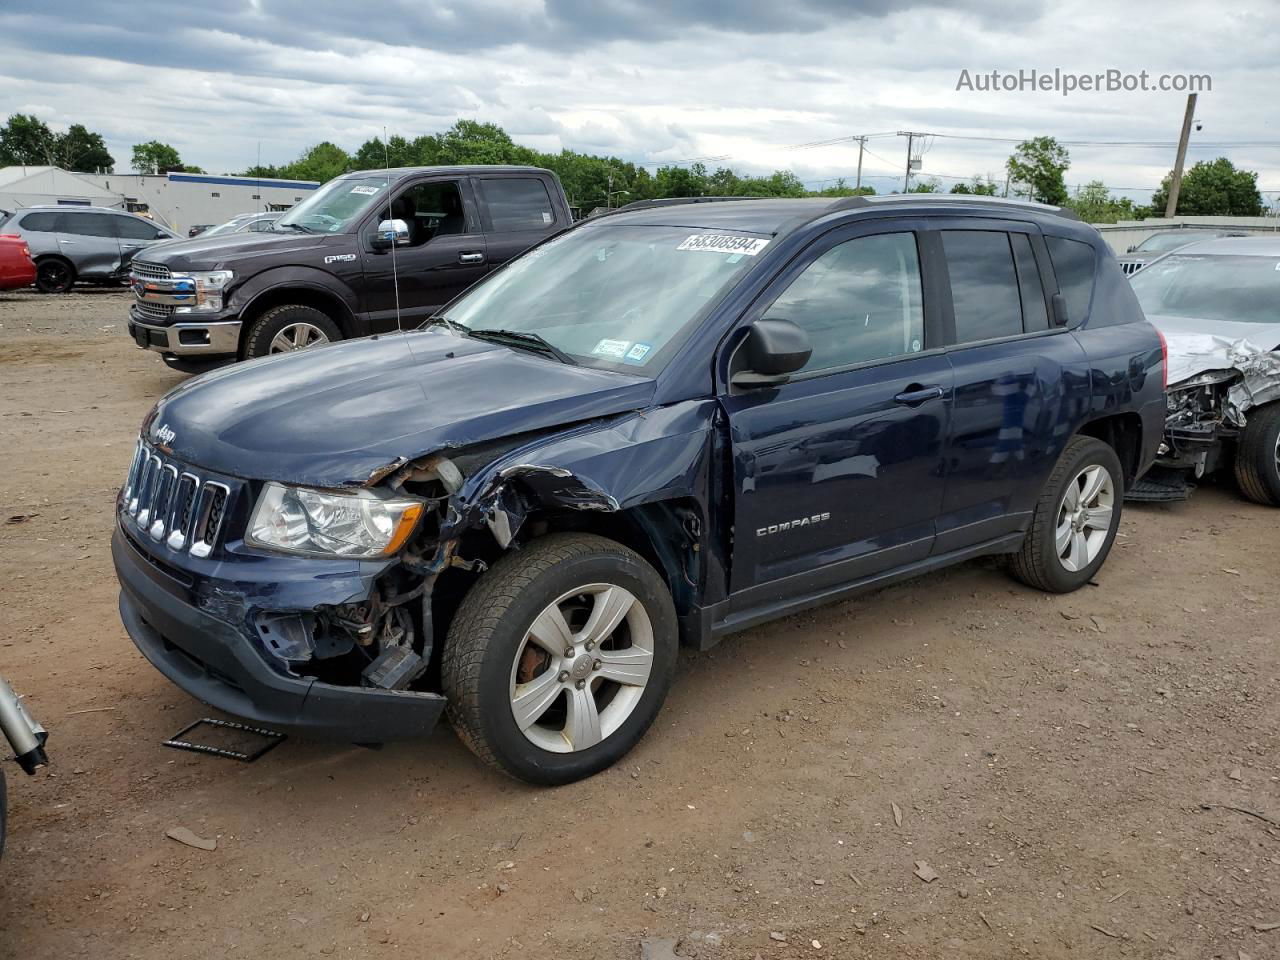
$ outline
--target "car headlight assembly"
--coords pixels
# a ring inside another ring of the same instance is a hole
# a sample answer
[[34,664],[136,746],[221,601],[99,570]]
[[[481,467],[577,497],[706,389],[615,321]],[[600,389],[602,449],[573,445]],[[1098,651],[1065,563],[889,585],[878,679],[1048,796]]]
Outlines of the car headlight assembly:
[[226,269],[216,271],[193,271],[174,278],[175,285],[184,281],[190,281],[190,291],[192,298],[189,305],[176,306],[175,312],[183,314],[217,312],[223,309],[223,293],[234,277],[234,272]]
[[254,509],[246,539],[250,545],[295,554],[315,556],[335,556],[364,559],[391,556],[401,549],[415,529],[423,511],[423,501],[413,498],[389,496],[363,489],[347,493],[288,486],[272,482],[265,485]]

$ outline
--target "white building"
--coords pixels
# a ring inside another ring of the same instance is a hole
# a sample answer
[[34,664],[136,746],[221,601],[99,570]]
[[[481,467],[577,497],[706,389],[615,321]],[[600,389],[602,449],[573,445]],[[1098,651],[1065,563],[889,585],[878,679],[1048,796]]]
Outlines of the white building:
[[89,205],[110,207],[143,213],[183,233],[196,224],[219,224],[241,213],[288,209],[320,186],[319,182],[181,173],[157,175],[72,173],[55,167],[15,166],[0,168],[0,209],[11,211],[37,205]]
[[0,168],[0,209],[11,211],[24,207],[55,204],[90,205],[113,207],[124,207],[124,198],[104,187],[91,176],[72,173],[50,166],[11,166]]
[[119,197],[127,209],[145,213],[183,233],[196,224],[216,225],[240,214],[274,210],[287,210],[320,186],[319,182],[181,173],[157,175],[117,174],[83,175]]

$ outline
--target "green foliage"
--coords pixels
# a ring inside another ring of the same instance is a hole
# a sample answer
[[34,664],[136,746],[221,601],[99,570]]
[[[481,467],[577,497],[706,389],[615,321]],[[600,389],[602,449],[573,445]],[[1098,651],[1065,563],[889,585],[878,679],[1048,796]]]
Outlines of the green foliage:
[[997,196],[998,186],[995,182],[975,175],[969,182],[959,182],[950,187],[950,193],[957,194],[985,196]]
[[1020,143],[1006,164],[1007,170],[1013,180],[1029,186],[1032,200],[1062,206],[1068,199],[1068,193],[1065,185],[1064,174],[1069,165],[1069,153],[1053,137],[1043,136]]
[[[1195,163],[1184,175],[1180,189],[1175,214],[1190,216],[1260,216],[1264,214],[1263,200],[1257,188],[1257,173],[1236,168],[1225,156],[1212,161]],[[1163,217],[1167,207],[1172,171],[1163,180],[1160,189],[1153,194],[1150,207],[1145,212],[1150,216]]]
[[1139,213],[1131,199],[1113,197],[1103,182],[1096,180],[1079,187],[1067,201],[1066,206],[1075,211],[1085,223],[1114,223],[1119,220],[1134,219]]
[[33,115],[13,114],[0,130],[0,165],[50,165],[77,172],[93,172],[112,169],[114,160],[107,150],[102,135],[90,131],[81,124],[72,124],[65,133],[55,133],[42,121]]
[[145,143],[133,145],[131,167],[140,174],[161,174],[173,172],[204,173],[204,169],[183,164],[177,149],[167,144],[154,140]]
[[907,193],[936,193],[941,192],[941,185],[939,180],[935,178],[922,178],[908,188]]

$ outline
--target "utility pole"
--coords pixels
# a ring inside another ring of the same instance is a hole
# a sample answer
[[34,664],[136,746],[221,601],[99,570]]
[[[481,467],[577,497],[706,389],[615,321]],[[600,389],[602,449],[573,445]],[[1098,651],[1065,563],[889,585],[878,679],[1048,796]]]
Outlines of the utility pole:
[[924,139],[928,133],[908,131],[898,131],[897,136],[904,136],[908,138],[907,149],[907,160],[904,178],[903,193],[907,192],[913,170],[921,167],[922,155],[913,153],[913,146],[916,138]]
[[1197,97],[1197,93],[1190,93],[1188,97],[1180,137],[1175,164],[1172,174],[1164,218],[1172,218],[1175,214],[1183,175],[1184,163],[1194,116]]
[[856,180],[855,191],[860,190],[864,148],[868,136],[862,135],[851,138],[859,142],[859,149]]
[[611,169],[607,179],[606,204],[606,209],[611,209],[611,200],[612,192],[613,174]]

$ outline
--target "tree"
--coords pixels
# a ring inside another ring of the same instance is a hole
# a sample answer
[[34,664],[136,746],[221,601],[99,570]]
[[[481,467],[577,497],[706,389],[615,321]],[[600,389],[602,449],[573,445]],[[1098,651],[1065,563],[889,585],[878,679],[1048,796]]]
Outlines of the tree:
[[1063,175],[1069,166],[1069,153],[1053,137],[1043,136],[1020,143],[1005,165],[1012,180],[1029,185],[1032,199],[1055,205],[1062,205],[1067,201],[1068,195]]
[[52,165],[55,142],[55,136],[46,124],[33,115],[13,114],[0,130],[0,165]]
[[1113,223],[1122,219],[1134,219],[1138,211],[1130,199],[1113,197],[1103,182],[1096,180],[1077,188],[1076,192],[1068,199],[1066,206],[1075,211],[1082,220],[1088,223]]
[[13,114],[0,130],[0,165],[50,165],[77,172],[93,172],[112,169],[114,160],[107,150],[102,135],[90,131],[81,124],[72,124],[65,133],[55,133],[42,121],[33,115]]
[[72,124],[64,134],[55,135],[54,164],[67,170],[79,172],[88,172],[111,171],[114,166],[114,159],[107,149],[103,137],[99,134],[91,132],[80,124]]
[[969,182],[958,182],[951,187],[950,193],[955,194],[986,196],[996,196],[998,187],[995,182],[975,175]]
[[[1262,198],[1257,188],[1257,173],[1236,168],[1225,156],[1211,161],[1196,162],[1185,174],[1181,185],[1175,214],[1193,216],[1262,216],[1264,211]],[[1153,194],[1150,208],[1146,211],[1149,216],[1163,217],[1167,204],[1172,175],[1171,171],[1163,180],[1160,188]]]
[[133,146],[132,150],[132,168],[140,174],[162,174],[172,172],[204,173],[202,168],[184,165],[177,150],[170,145],[155,140]]
[[905,192],[912,193],[936,193],[940,192],[940,181],[935,178],[921,178]]

